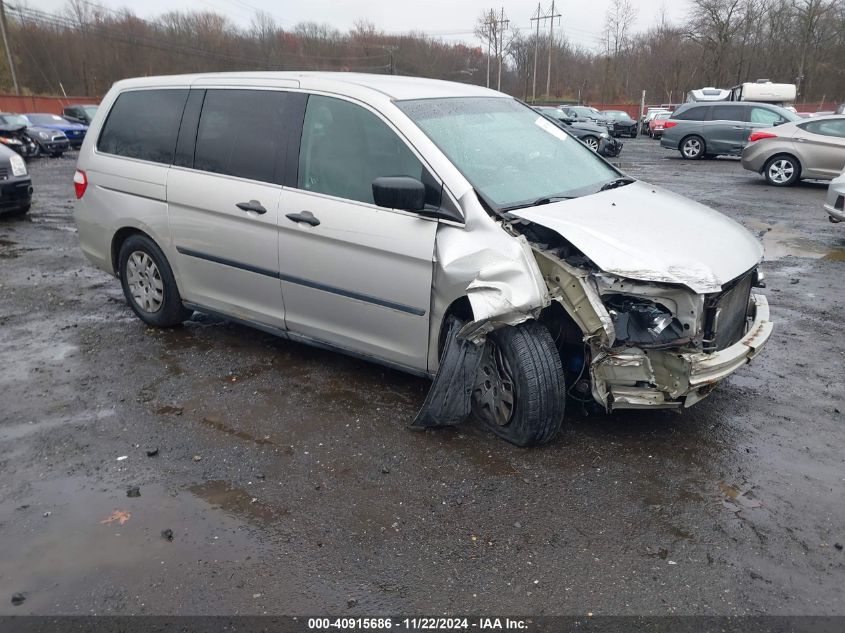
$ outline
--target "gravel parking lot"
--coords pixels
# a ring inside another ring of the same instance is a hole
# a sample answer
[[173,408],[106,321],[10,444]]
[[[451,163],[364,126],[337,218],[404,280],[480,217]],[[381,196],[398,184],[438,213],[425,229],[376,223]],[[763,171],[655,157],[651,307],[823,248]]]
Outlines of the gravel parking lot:
[[[166,331],[148,329],[128,310],[118,281],[92,268],[80,252],[72,219],[74,155],[31,163],[36,202],[27,220],[0,220],[0,530],[0,613],[71,614],[388,613],[677,614],[845,614],[841,595],[845,580],[845,430],[843,413],[845,225],[830,225],[821,207],[827,185],[807,183],[787,190],[774,189],[730,159],[690,162],[644,138],[627,142],[617,162],[630,174],[718,208],[763,238],[767,253],[768,296],[776,329],[766,350],[704,401],[685,412],[633,412],[589,417],[571,410],[562,436],[543,449],[517,449],[473,425],[416,433],[405,428],[425,398],[429,382],[197,314],[183,328]],[[9,598],[19,591],[26,601],[14,607]],[[137,485],[141,496],[126,496]]]

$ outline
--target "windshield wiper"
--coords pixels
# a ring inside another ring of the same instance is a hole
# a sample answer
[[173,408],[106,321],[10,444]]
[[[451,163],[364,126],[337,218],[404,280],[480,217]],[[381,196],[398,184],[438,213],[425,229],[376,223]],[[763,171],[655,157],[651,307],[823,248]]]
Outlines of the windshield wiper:
[[532,202],[510,206],[502,209],[502,211],[507,211],[543,205],[558,201],[572,199],[577,196],[551,195],[553,196],[544,196],[535,200]]
[[604,191],[612,189],[633,183],[635,180],[629,177],[621,177],[608,182],[601,186],[600,191]]

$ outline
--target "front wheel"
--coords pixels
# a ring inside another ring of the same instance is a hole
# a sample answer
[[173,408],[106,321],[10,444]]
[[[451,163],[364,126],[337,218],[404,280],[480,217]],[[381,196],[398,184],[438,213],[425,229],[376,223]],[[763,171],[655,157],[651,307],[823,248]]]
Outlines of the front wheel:
[[796,159],[791,156],[781,155],[769,159],[764,168],[764,175],[767,182],[771,185],[781,187],[794,185],[799,179],[801,170],[800,165]]
[[180,295],[170,266],[161,250],[150,238],[142,235],[132,235],[122,244],[119,254],[119,273],[125,297],[130,306],[139,318],[149,325],[159,327],[170,327],[180,324],[190,316],[191,312],[183,307]]
[[582,142],[589,147],[592,151],[597,152],[599,147],[599,139],[594,136],[588,135],[583,138]]
[[695,135],[684,138],[681,142],[680,147],[680,154],[686,159],[695,160],[702,158],[705,153],[705,143],[703,138]]
[[472,410],[475,417],[496,434],[509,442],[522,447],[542,444],[551,440],[560,429],[564,413],[566,392],[561,360],[548,329],[536,321],[528,321],[517,326],[501,328],[490,334],[486,343],[472,397]]

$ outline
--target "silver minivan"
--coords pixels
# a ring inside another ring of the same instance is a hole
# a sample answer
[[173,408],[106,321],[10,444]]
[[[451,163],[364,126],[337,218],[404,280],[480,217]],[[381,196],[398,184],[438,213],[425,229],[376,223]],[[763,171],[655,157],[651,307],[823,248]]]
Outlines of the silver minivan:
[[103,100],[81,150],[74,179],[78,201],[75,212],[82,250],[95,265],[118,276],[131,309],[147,324],[169,328],[188,319],[194,310],[223,316],[293,340],[341,351],[435,379],[413,427],[455,424],[473,415],[506,440],[523,446],[549,441],[560,427],[567,399],[605,410],[686,407],[704,398],[720,380],[757,355],[772,331],[766,298],[751,291],[760,281],[761,246],[743,227],[707,207],[628,177],[527,106],[506,95],[476,86],[416,78],[338,73],[236,73],[141,78],[117,82]]

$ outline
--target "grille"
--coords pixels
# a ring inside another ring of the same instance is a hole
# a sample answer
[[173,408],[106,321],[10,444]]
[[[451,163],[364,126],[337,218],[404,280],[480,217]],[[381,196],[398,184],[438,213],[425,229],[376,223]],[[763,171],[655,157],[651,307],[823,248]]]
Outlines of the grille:
[[722,350],[739,341],[745,333],[747,324],[747,314],[754,274],[754,270],[725,285],[725,289],[720,293],[709,295],[706,300],[706,321],[704,349],[709,352]]
[[834,207],[836,210],[840,210],[841,211],[845,210],[845,196],[838,196],[835,202]]
[[4,180],[8,179],[9,173],[9,169],[6,167],[0,167],[0,180]]

